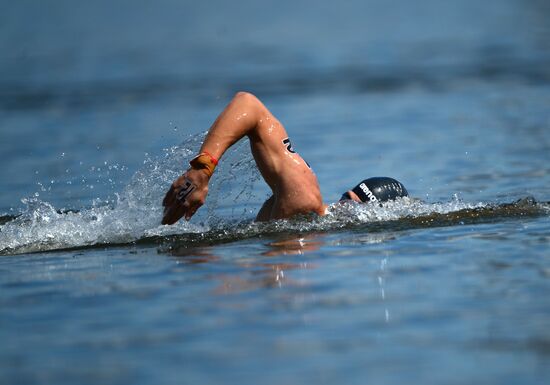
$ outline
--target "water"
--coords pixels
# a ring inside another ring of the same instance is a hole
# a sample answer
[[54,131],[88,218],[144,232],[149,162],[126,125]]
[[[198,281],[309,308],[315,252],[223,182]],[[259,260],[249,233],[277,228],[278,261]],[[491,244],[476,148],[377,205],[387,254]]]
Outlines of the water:
[[[287,2],[156,2],[152,5],[129,2],[2,2],[0,21],[0,150],[3,162],[0,179],[0,383],[116,384],[127,383],[321,383],[456,383],[543,384],[549,376],[550,210],[550,69],[548,6],[545,1],[453,2],[403,2],[353,1],[332,5],[302,0]],[[199,147],[204,133],[234,92],[244,89],[255,92],[285,125],[297,150],[315,168],[326,203],[335,202],[344,190],[366,176],[387,175],[401,180],[413,197],[380,207],[334,206],[327,218],[305,217],[265,224],[251,222],[267,194],[244,141],[224,157],[212,181],[208,202],[191,222],[169,227],[159,226],[163,191]]]

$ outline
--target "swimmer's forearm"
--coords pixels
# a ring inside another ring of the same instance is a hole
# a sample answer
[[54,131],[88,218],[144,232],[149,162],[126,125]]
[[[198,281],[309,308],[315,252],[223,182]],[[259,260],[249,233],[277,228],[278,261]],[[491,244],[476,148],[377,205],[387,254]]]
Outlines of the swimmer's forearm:
[[218,117],[211,127],[202,146],[200,151],[209,153],[218,160],[222,157],[226,150],[238,141],[245,136],[249,135],[256,129],[261,109],[266,107],[254,96],[248,93],[242,92],[238,92],[225,109]]

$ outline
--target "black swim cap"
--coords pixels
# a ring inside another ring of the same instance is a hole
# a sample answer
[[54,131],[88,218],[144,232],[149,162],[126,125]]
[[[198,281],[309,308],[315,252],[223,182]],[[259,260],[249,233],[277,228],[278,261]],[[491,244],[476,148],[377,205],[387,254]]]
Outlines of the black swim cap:
[[[362,202],[382,202],[390,200],[394,200],[399,197],[404,197],[409,195],[403,184],[393,178],[385,177],[371,177],[373,178],[366,179],[361,182],[351,190],[359,197]],[[350,199],[349,195],[346,191],[342,196],[341,200],[346,199]]]

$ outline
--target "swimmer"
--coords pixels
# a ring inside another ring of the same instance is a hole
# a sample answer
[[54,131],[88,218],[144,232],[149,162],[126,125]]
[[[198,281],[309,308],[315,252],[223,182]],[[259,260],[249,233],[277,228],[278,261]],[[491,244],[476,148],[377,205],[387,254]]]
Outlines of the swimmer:
[[[310,167],[293,148],[285,128],[271,113],[260,100],[250,93],[239,92],[217,118],[211,127],[197,156],[191,160],[189,169],[173,182],[163,201],[164,213],[162,224],[173,224],[183,217],[188,221],[205,202],[208,191],[209,181],[219,161],[227,149],[246,135],[249,139],[252,153],[259,170],[272,192],[272,196],[265,202],[257,214],[256,221],[264,221],[288,218],[298,214],[314,213],[325,215],[328,206],[323,201],[317,179]],[[341,196],[341,201],[349,200],[364,203],[386,201],[409,195],[403,185],[395,179],[384,177],[367,178]]]

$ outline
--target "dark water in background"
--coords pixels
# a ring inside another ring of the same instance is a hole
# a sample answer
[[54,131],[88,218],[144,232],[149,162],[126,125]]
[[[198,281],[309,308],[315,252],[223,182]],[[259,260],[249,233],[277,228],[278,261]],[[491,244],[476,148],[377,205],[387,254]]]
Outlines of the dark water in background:
[[[360,383],[542,383],[549,377],[550,276],[548,207],[527,204],[492,211],[491,207],[531,196],[541,202],[550,201],[550,9],[546,1],[391,1],[350,1],[332,4],[300,0],[289,2],[112,2],[0,2],[0,216],[23,215],[0,228],[0,249],[4,253],[57,250],[40,254],[2,255],[0,264],[0,383],[61,383]],[[326,202],[337,200],[344,188],[369,175],[390,175],[402,180],[411,194],[425,202],[403,202],[383,208],[350,207],[328,219],[304,219],[261,226],[249,222],[268,193],[252,167],[245,143],[226,156],[215,176],[208,204],[192,222],[168,229],[158,226],[162,191],[199,145],[201,135],[234,92],[245,89],[256,93],[285,124],[297,149],[315,167]],[[98,242],[102,248],[80,248]]]

